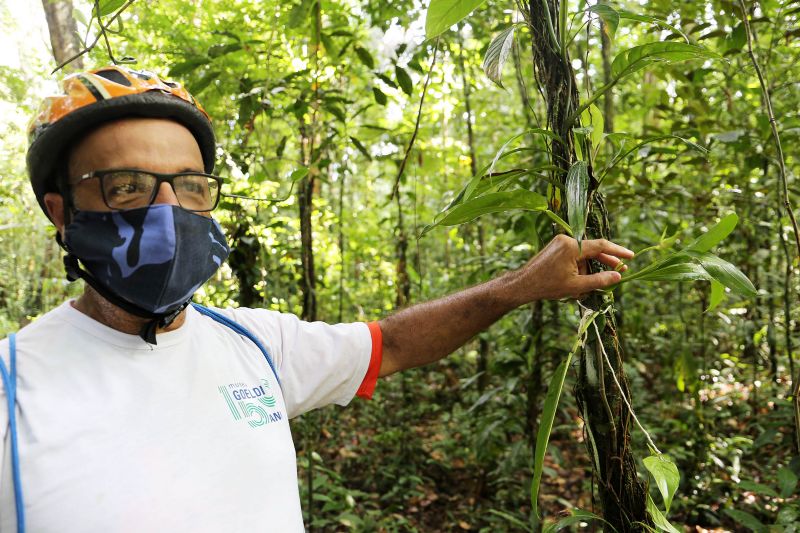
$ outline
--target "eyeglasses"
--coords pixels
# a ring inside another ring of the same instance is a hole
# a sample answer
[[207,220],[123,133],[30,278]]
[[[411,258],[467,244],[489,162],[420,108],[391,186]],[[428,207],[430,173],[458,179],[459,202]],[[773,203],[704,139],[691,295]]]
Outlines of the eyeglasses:
[[164,174],[134,169],[112,169],[92,171],[79,177],[79,183],[89,179],[98,178],[104,202],[112,210],[132,209],[151,205],[156,198],[161,183],[166,182],[170,184],[181,208],[194,212],[212,211],[218,204],[223,178],[208,174],[196,172],[185,172]]

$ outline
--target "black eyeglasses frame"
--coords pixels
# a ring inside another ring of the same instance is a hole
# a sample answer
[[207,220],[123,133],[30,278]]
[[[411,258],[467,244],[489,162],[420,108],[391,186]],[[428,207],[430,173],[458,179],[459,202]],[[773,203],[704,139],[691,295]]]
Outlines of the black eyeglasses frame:
[[[76,185],[87,179],[98,178],[100,182],[100,190],[105,206],[114,211],[119,211],[123,209],[110,206],[108,202],[103,184],[104,177],[109,174],[116,172],[135,172],[154,176],[157,180],[150,197],[146,205],[151,206],[157,196],[161,183],[167,182],[173,190],[180,207],[185,210],[190,212],[201,213],[209,212],[217,208],[222,194],[221,189],[223,184],[226,180],[222,177],[202,172],[190,171],[186,171],[175,173],[161,173],[135,168],[114,168],[110,169],[93,170],[76,178],[68,179],[70,191]],[[212,207],[208,209],[189,209],[180,204],[180,198],[175,190],[173,181],[176,177],[189,175],[194,176],[201,176],[212,179],[217,182],[218,188],[218,192]]]

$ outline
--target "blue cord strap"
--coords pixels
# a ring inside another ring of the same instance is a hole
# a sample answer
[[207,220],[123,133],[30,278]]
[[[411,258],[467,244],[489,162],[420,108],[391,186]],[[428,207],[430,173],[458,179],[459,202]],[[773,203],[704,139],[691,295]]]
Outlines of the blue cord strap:
[[264,356],[276,379],[280,387],[281,384],[280,379],[275,368],[271,357],[266,349],[256,336],[243,326],[236,322],[208,308],[192,302],[192,305],[197,311],[230,328],[237,333],[251,340],[258,348]]
[[16,334],[12,333],[9,337],[10,376],[2,357],[0,360],[0,371],[7,401],[8,417],[11,441],[12,465],[18,533],[24,533],[25,528],[24,521],[24,508],[20,474],[16,417]]

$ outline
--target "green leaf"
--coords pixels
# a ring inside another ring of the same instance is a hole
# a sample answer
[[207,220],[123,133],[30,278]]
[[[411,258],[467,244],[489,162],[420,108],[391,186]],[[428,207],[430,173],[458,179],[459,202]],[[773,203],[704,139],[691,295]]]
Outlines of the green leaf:
[[385,75],[381,73],[375,73],[378,78],[392,88],[397,89],[398,85],[392,79]]
[[302,0],[293,6],[289,14],[287,25],[288,29],[294,29],[299,27],[306,20],[315,0]]
[[372,159],[371,155],[367,149],[357,138],[350,136],[350,140],[354,143],[353,144],[361,154],[365,156],[368,160]]
[[753,297],[757,295],[757,291],[750,280],[737,268],[730,263],[708,252],[698,252],[691,250],[686,250],[685,253],[689,255],[700,263],[707,272],[715,279],[733,291],[744,296]]
[[83,13],[80,9],[74,8],[72,13],[75,20],[81,23],[84,27],[88,27],[88,23]]
[[431,0],[430,4],[427,11],[425,28],[426,32],[426,38],[431,39],[441,34],[452,26],[468,16],[472,11],[484,3],[486,0]]
[[746,45],[747,39],[746,29],[743,22],[739,22],[733,29],[726,39],[726,43],[728,50],[741,50]]
[[793,471],[786,467],[783,467],[778,470],[777,474],[778,484],[781,496],[784,498],[789,498],[794,492],[798,482],[798,478]]
[[102,17],[110,14],[116,11],[125,4],[126,0],[101,0],[99,3],[99,16]]
[[491,193],[472,199],[458,205],[447,213],[436,225],[452,226],[465,223],[485,214],[509,211],[518,209],[534,211],[543,211],[547,209],[547,200],[543,195],[530,191],[521,189],[510,191]]
[[758,483],[747,480],[743,480],[738,483],[738,488],[746,491],[750,491],[762,496],[773,498],[778,498],[779,496],[777,492],[768,486]]
[[604,135],[604,118],[602,113],[596,105],[591,104],[589,108],[590,122],[592,126],[591,140],[592,146],[595,150],[599,147]]
[[587,163],[583,161],[577,161],[571,167],[568,172],[566,180],[566,194],[567,200],[568,222],[573,231],[573,235],[580,246],[585,230],[586,223],[589,180]]
[[738,216],[734,213],[730,213],[724,217],[714,226],[690,244],[687,248],[698,252],[708,252],[731,233],[738,223]]
[[744,526],[757,533],[765,533],[768,531],[768,527],[761,522],[753,515],[744,511],[733,509],[725,509],[722,511],[738,523],[736,524]]
[[407,71],[401,67],[396,65],[395,68],[395,72],[398,83],[403,92],[408,95],[412,95],[413,91],[413,81]]
[[630,48],[617,55],[613,61],[611,70],[612,78],[619,80],[657,62],[666,63],[671,63],[693,59],[711,59],[718,58],[718,55],[702,47],[685,43],[671,42],[654,42]]
[[293,183],[298,181],[306,177],[309,172],[309,168],[305,167],[301,167],[294,170],[290,175],[290,179]]
[[514,141],[528,134],[532,134],[541,135],[561,143],[561,139],[551,131],[540,128],[531,128],[513,136],[506,141],[496,153],[492,161],[488,167],[488,174],[492,174],[494,170],[494,167],[499,159],[504,156],[506,147]]
[[587,12],[597,14],[602,19],[604,23],[602,27],[608,36],[613,39],[619,24],[620,16],[617,10],[606,4],[597,4],[587,9]]
[[489,79],[500,87],[504,88],[501,81],[503,67],[511,51],[514,40],[515,25],[511,25],[494,37],[489,46],[483,61],[482,68]]
[[705,312],[713,311],[725,298],[725,289],[724,285],[715,279],[711,279],[711,289],[710,294],[709,305]]
[[538,497],[543,468],[544,458],[555,415],[572,354],[571,352],[559,365],[551,378],[545,400],[537,435],[534,457],[534,466],[533,479],[531,487],[531,504],[534,515],[538,518]]
[[639,22],[645,22],[661,26],[669,29],[681,36],[688,42],[689,40],[683,32],[677,27],[663,20],[653,16],[647,15],[643,15],[624,10],[619,10],[618,14],[621,19],[638,21]]
[[661,266],[638,277],[639,281],[685,281],[708,280],[712,279],[710,275],[704,270],[702,266],[692,262],[687,262],[669,265]]
[[215,58],[233,52],[238,51],[242,49],[242,43],[229,43],[227,44],[216,44],[209,47],[208,52],[208,57]]
[[172,66],[169,71],[169,75],[173,77],[181,77],[195,70],[199,67],[210,63],[211,58],[204,56],[194,56],[181,63]]
[[534,465],[533,478],[531,486],[531,503],[533,515],[537,520],[540,518],[538,510],[538,500],[539,488],[543,471],[544,458],[558,405],[571,359],[582,343],[585,332],[600,313],[596,311],[584,315],[579,326],[576,340],[567,356],[559,365],[551,377],[546,396],[537,433],[536,444],[534,455]]
[[338,57],[338,48],[329,34],[320,32],[319,37],[321,42],[327,55],[332,58]]
[[522,531],[528,530],[528,524],[516,517],[508,513],[501,510],[495,509],[489,509],[488,513],[500,517],[514,525]]
[[582,522],[589,522],[593,520],[597,520],[606,523],[600,516],[590,512],[578,509],[569,510],[570,515],[561,519],[557,522],[546,525],[543,529],[541,533],[556,533],[561,530],[579,523]]
[[373,87],[372,90],[375,101],[379,104],[383,106],[387,104],[388,100],[386,94],[376,87]]
[[372,55],[364,48],[360,46],[355,46],[354,49],[355,52],[360,61],[369,69],[373,69],[375,64]]
[[646,503],[646,509],[653,520],[653,523],[660,529],[672,533],[682,533],[673,526],[655,504],[648,493]]
[[668,456],[662,454],[660,455],[652,455],[643,459],[643,463],[653,477],[665,503],[665,510],[669,512],[672,501],[680,481],[680,475],[676,465]]

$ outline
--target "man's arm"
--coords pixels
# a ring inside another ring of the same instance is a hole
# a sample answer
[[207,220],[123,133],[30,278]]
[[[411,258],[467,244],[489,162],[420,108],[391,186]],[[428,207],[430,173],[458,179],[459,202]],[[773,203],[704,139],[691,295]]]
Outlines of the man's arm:
[[595,259],[614,269],[622,260],[633,257],[632,251],[605,240],[584,240],[580,252],[576,240],[560,234],[523,267],[476,286],[436,300],[412,306],[380,321],[383,340],[383,356],[379,376],[385,376],[398,371],[424,365],[440,359],[451,353],[513,309],[536,300],[549,299],[576,298],[593,290],[605,288],[620,281],[620,273],[615,271],[605,271],[589,275],[585,273],[585,259]]

